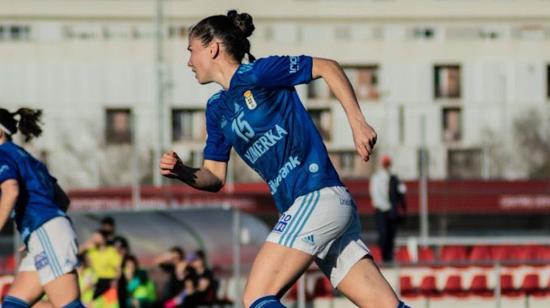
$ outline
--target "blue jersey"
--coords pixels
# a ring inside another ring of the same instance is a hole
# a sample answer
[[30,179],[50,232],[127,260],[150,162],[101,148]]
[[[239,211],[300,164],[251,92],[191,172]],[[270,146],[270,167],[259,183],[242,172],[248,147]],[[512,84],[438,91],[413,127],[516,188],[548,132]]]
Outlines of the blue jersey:
[[52,218],[66,215],[54,201],[55,191],[56,179],[50,175],[45,165],[33,157],[22,148],[10,141],[0,145],[0,183],[10,179],[17,180],[19,187],[19,195],[13,214],[18,229],[25,243],[26,243],[31,233]]
[[260,59],[250,64],[241,64],[231,80],[229,88],[225,91],[218,92],[209,99],[206,110],[207,141],[204,151],[204,159],[227,162],[232,146],[242,159],[266,181],[279,211],[284,212],[291,206],[297,197],[325,187],[342,185],[340,180],[330,160],[321,136],[299,98],[294,86],[312,81],[312,58],[307,56],[274,56]]

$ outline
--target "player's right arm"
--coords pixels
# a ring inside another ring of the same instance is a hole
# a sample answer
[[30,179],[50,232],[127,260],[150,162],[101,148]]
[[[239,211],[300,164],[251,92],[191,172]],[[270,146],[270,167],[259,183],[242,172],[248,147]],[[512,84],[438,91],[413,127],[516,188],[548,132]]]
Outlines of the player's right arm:
[[313,58],[311,73],[313,79],[323,78],[331,91],[336,97],[343,107],[351,127],[357,151],[364,161],[368,161],[377,139],[377,135],[375,131],[367,122],[362,112],[354,92],[352,86],[339,63],[331,59]]
[[175,152],[169,151],[162,156],[160,164],[160,173],[164,176],[177,179],[197,189],[212,192],[216,192],[222,189],[225,183],[227,168],[227,162],[216,161],[212,160],[204,160],[203,166],[201,168],[197,168],[186,166]]
[[9,218],[12,211],[15,206],[17,199],[19,195],[19,186],[17,181],[13,179],[9,179],[4,181],[0,184],[1,195],[0,202],[0,231],[2,229]]

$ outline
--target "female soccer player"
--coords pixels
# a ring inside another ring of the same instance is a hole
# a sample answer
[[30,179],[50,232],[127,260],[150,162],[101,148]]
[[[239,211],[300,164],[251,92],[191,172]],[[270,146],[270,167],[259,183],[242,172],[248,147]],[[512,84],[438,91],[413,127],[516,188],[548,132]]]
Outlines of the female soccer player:
[[39,136],[42,131],[39,125],[41,111],[23,108],[13,113],[0,107],[0,187],[1,191],[0,208],[0,230],[5,225],[9,217],[13,216],[26,247],[27,254],[22,261],[13,283],[2,304],[2,308],[30,307],[45,294],[54,307],[84,307],[81,303],[76,271],[78,250],[75,233],[70,222],[65,213],[70,201],[53,177],[49,173],[45,165],[33,157],[22,148],[12,142],[12,136],[18,132],[22,133],[26,141]]
[[[273,56],[256,60],[250,53],[250,44],[247,38],[253,33],[254,26],[250,15],[232,10],[226,15],[208,16],[190,29],[188,49],[191,53],[188,63],[200,85],[215,82],[224,88],[209,99],[206,109],[207,140],[204,152],[204,162],[201,168],[185,166],[174,152],[165,153],[160,162],[161,175],[178,179],[195,188],[208,191],[219,191],[224,185],[231,147],[267,182],[281,216],[256,258],[250,273],[244,293],[245,307],[284,307],[279,299],[314,260],[336,288],[360,307],[391,308],[404,307],[369,256],[369,250],[360,238],[360,226],[355,205],[348,191],[343,185],[330,161],[321,137],[295,91],[294,85],[308,83],[317,78],[323,78],[342,105],[352,129],[356,148],[360,156],[367,162],[376,141],[376,133],[363,116],[353,90],[342,69],[336,61],[306,56]],[[240,64],[246,54],[250,63]]]

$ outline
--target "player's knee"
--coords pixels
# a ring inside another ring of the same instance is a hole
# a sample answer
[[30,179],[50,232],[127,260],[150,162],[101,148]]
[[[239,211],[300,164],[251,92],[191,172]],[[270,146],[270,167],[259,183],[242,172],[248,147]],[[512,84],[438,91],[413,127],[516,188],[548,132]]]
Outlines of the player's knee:
[[23,300],[13,296],[9,296],[9,295],[5,297],[2,303],[2,307],[5,308],[26,308],[31,306],[26,302]]
[[253,300],[247,299],[245,296],[245,307],[256,308],[260,307],[265,308],[285,308],[285,307],[275,295],[270,295],[268,296],[264,296],[259,298],[251,299]]
[[75,299],[75,300],[68,304],[62,307],[63,308],[85,308],[85,307],[79,299]]

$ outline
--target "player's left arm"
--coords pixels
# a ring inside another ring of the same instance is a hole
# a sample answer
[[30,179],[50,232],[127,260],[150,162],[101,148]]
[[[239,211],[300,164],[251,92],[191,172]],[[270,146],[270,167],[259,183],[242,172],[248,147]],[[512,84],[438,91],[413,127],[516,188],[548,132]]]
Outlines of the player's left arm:
[[19,186],[17,181],[13,179],[9,179],[4,181],[0,185],[1,194],[0,203],[0,229],[1,231],[9,218],[12,211],[17,201],[19,194]]
[[352,86],[339,63],[333,60],[320,58],[313,58],[312,67],[312,79],[323,78],[332,92],[342,105],[346,114],[352,130],[356,149],[363,160],[368,161],[369,157],[372,153],[377,139],[377,135],[375,131],[367,122],[361,110]]

